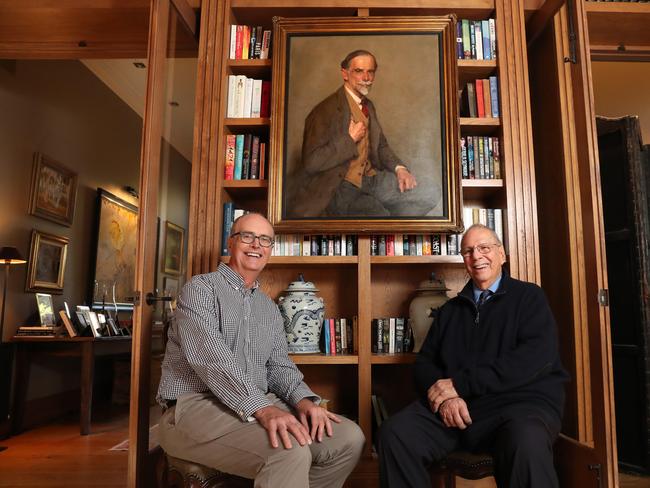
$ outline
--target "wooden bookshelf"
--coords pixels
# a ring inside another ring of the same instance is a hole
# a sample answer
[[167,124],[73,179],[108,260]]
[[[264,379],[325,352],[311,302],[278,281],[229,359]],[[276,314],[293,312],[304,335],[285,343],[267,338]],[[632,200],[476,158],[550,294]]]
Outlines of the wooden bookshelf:
[[[504,209],[504,228],[508,232],[507,245],[515,248],[532,245],[524,236],[533,233],[536,214],[525,206],[532,200],[530,188],[534,188],[532,162],[520,149],[530,147],[530,130],[520,122],[529,120],[526,86],[527,74],[523,56],[513,50],[522,43],[512,38],[525,39],[524,22],[501,0],[444,0],[401,2],[378,0],[357,8],[342,0],[226,0],[211,7],[212,22],[202,36],[217,40],[204,49],[206,86],[212,87],[203,94],[203,113],[201,134],[210,134],[212,146],[201,149],[197,173],[216,176],[216,186],[202,188],[196,198],[198,216],[193,245],[193,272],[198,273],[214,269],[219,261],[228,263],[229,257],[219,255],[222,212],[222,203],[230,201],[264,212],[267,195],[266,181],[223,181],[225,135],[245,131],[268,135],[271,119],[227,119],[227,75],[238,74],[272,80],[271,60],[229,60],[230,24],[261,25],[270,30],[273,17],[337,17],[363,15],[444,15],[454,13],[459,18],[479,19],[496,18],[498,60],[458,60],[458,74],[461,84],[495,75],[499,78],[500,118],[460,118],[461,135],[493,135],[509,142],[502,150],[501,180],[463,180],[462,191],[467,201],[489,208],[515,208],[522,201],[522,217],[506,223],[508,212]],[[372,445],[372,419],[371,393],[391,392],[396,381],[404,384],[404,393],[387,401],[390,410],[401,408],[414,399],[414,392],[403,379],[410,378],[415,354],[371,354],[371,320],[376,317],[407,317],[409,304],[418,286],[434,270],[455,294],[468,279],[460,256],[370,256],[370,236],[363,234],[358,236],[357,256],[272,256],[260,279],[263,288],[274,300],[282,295],[285,287],[301,273],[315,284],[325,302],[327,317],[358,317],[354,338],[355,354],[330,356],[322,354],[292,355],[292,359],[305,371],[306,378],[336,404],[353,405],[352,416],[357,419],[368,441]],[[527,262],[525,253],[511,264],[511,273],[523,279],[535,279],[537,262]],[[501,59],[513,60],[502,64]]]
[[630,2],[600,2],[586,1],[584,4],[587,15],[590,46],[590,51],[593,59],[602,60],[650,60],[650,37],[649,33],[650,17],[650,3]]

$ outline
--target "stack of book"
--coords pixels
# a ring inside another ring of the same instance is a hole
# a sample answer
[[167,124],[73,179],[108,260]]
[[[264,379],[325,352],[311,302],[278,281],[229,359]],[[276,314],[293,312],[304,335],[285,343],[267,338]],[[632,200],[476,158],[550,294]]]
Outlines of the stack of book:
[[348,234],[320,235],[284,234],[286,235],[276,235],[273,254],[276,256],[353,256],[357,254],[357,236]]
[[408,352],[411,350],[411,329],[409,321],[403,317],[391,317],[389,318],[377,318],[372,320],[371,335],[371,349],[373,353],[388,353],[390,354]]
[[372,256],[419,256],[456,254],[455,251],[450,252],[449,236],[445,234],[427,234],[423,235],[407,234],[388,234],[384,235],[372,235],[370,241],[370,250]]
[[62,327],[58,326],[20,326],[17,330],[15,336],[34,336],[49,337],[53,337],[62,333]]
[[271,30],[264,30],[262,26],[252,26],[231,24],[231,29],[229,53],[230,59],[269,59],[271,35]]
[[473,20],[463,19],[458,21],[457,26],[457,59],[497,60],[495,24],[495,19],[481,20]]
[[248,78],[244,75],[228,75],[227,118],[266,118],[270,116],[270,81],[265,80]]
[[492,76],[487,79],[477,79],[471,82],[467,83],[461,95],[460,113],[461,117],[477,117],[481,118],[490,117],[499,118],[499,112],[498,80],[496,76]]
[[224,168],[224,180],[247,180],[264,179],[266,174],[266,142],[262,142],[258,135],[248,133],[246,134],[230,134],[226,136],[226,154]]
[[469,179],[501,179],[500,156],[500,149],[498,137],[483,136],[463,136],[460,141],[461,149],[461,164],[462,178]]
[[352,319],[340,318],[324,318],[320,338],[320,346],[321,352],[328,355],[347,354],[354,354],[354,340],[353,336],[356,325],[357,316]]

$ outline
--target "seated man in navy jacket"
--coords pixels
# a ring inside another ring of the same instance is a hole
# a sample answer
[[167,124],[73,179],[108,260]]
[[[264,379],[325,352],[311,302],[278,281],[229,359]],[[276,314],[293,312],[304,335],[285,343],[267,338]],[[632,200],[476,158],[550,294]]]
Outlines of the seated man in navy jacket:
[[564,383],[569,379],[560,361],[555,322],[543,291],[537,285],[510,278],[502,268],[506,254],[496,234],[484,225],[473,225],[466,231],[461,243],[461,254],[471,279],[459,294],[441,308],[415,363],[415,377],[419,399],[383,423],[379,436],[380,477],[382,487],[430,487],[428,467],[456,449],[490,452],[495,459],[495,477],[498,487],[519,488],[550,488],[559,486],[553,463],[552,446],[560,430],[564,399]]

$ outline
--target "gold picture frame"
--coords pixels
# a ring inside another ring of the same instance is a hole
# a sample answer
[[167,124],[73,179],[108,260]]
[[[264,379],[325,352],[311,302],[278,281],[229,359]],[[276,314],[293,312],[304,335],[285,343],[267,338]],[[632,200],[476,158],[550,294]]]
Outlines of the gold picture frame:
[[184,240],[185,230],[181,227],[169,221],[165,221],[165,233],[163,257],[163,273],[179,276],[182,274],[184,259]]
[[[462,220],[456,46],[456,21],[454,16],[436,17],[298,18],[274,18],[273,84],[268,215],[276,231],[313,233],[342,232],[368,233],[377,232],[458,232],[462,230]],[[368,126],[370,154],[379,161],[377,169],[385,172],[397,197],[393,177],[402,161],[419,183],[411,195],[423,195],[420,207],[430,209],[401,211],[398,207],[386,208],[383,214],[346,213],[332,214],[327,203],[337,186],[348,179],[350,143],[355,144],[347,130],[353,108],[346,103],[341,64],[346,55],[357,50],[371,52],[378,67],[369,97],[372,107]],[[381,153],[387,145],[391,145],[391,164],[387,164]],[[339,93],[337,109],[329,102]]]
[[66,237],[44,233],[33,229],[31,238],[30,257],[28,267],[26,289],[27,292],[43,292],[55,294],[62,294],[64,286],[64,277],[69,239]]
[[68,169],[63,165],[43,154],[36,152],[34,156],[30,193],[30,199],[29,214],[53,221],[65,226],[71,226],[73,222],[77,189],[77,174]]

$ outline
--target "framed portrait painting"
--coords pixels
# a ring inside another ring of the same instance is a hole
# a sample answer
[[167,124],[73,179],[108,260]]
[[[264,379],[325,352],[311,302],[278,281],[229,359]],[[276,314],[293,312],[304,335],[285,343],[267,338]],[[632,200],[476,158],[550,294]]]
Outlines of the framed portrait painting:
[[77,174],[71,171],[49,157],[37,152],[34,157],[30,194],[30,204],[29,213],[58,223],[67,226],[71,226],[73,221],[77,188]]
[[64,285],[64,277],[68,246],[68,238],[33,230],[31,239],[30,256],[27,273],[26,291],[31,292],[43,292],[55,294],[62,294]]
[[273,106],[268,214],[276,230],[296,232],[456,232],[462,230],[460,189],[458,99],[455,49],[456,37],[455,17],[277,18],[274,23]]
[[100,188],[97,197],[96,241],[95,254],[92,264],[93,270],[89,287],[89,299],[95,309],[104,307],[130,310],[134,307],[126,298],[134,296],[135,276],[135,269],[138,229],[138,210],[136,206],[105,190]]

